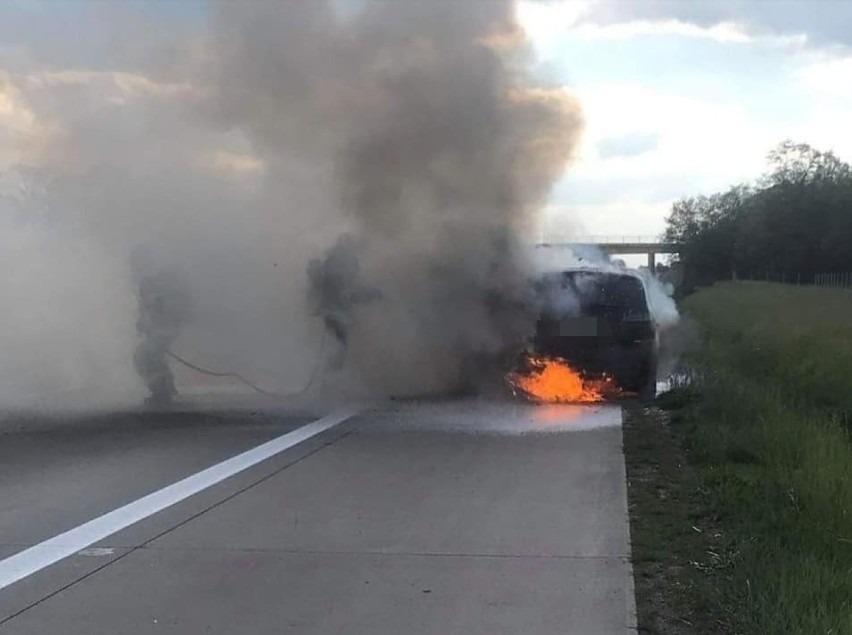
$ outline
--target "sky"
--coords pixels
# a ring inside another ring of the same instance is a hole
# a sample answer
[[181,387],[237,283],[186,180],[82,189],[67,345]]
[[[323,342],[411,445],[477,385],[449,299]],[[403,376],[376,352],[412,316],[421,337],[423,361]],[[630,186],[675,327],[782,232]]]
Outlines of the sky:
[[835,153],[848,162],[852,159],[852,30],[852,3],[832,0],[765,0],[664,2],[599,2],[582,0],[574,2],[521,2],[518,16],[533,41],[542,71],[579,97],[587,123],[578,159],[555,188],[546,218],[545,235],[658,235],[663,229],[672,201],[684,196],[716,192],[734,184],[759,178],[765,168],[765,154],[787,137]]
[[[671,203],[680,197],[717,191],[761,176],[767,152],[784,139],[806,142],[852,161],[852,30],[852,3],[841,0],[726,0],[678,2],[581,0],[558,2],[526,0],[518,4],[518,18],[531,39],[539,73],[578,97],[586,123],[577,157],[553,191],[543,215],[542,237],[549,240],[565,236],[653,236],[662,232]],[[204,2],[43,2],[12,0],[0,6],[0,172],[35,153],[34,130],[44,130],[51,122],[37,119],[51,108],[32,109],[14,80],[26,72],[29,81],[74,83],[68,77],[107,72],[118,78],[104,89],[103,99],[124,99],[114,91],[145,91],[139,72],[157,75],[204,25],[208,15]],[[217,158],[223,169],[252,169],[251,159],[234,154]],[[181,95],[180,86],[171,86],[174,95]]]

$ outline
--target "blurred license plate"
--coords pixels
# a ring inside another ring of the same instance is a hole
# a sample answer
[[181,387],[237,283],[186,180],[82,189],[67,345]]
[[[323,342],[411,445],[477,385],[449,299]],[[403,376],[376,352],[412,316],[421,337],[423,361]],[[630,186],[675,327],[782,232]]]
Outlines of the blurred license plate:
[[596,318],[590,317],[576,317],[574,318],[564,318],[560,320],[559,329],[560,336],[598,336],[598,322]]

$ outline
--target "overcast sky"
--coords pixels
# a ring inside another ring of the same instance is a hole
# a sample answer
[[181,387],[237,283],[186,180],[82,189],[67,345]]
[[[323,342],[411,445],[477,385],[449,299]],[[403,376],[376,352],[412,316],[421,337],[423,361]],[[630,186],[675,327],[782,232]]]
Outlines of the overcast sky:
[[[518,16],[533,40],[541,72],[579,97],[586,122],[580,156],[555,189],[546,216],[549,235],[567,232],[595,235],[652,235],[661,232],[671,201],[686,195],[711,192],[760,176],[768,150],[785,138],[803,141],[852,161],[852,28],[852,2],[841,0],[762,0],[663,2],[577,0],[564,2],[521,2]],[[9,0],[0,7],[0,171],[19,160],[33,131],[46,123],[38,121],[12,79],[26,70],[154,72],[206,22],[204,2],[43,2]]]

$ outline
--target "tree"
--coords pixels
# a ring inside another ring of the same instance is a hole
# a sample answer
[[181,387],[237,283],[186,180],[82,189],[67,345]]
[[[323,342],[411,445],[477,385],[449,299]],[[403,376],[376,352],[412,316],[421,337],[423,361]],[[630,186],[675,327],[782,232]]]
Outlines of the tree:
[[666,239],[681,244],[680,260],[686,285],[705,284],[737,274],[792,279],[802,275],[808,281],[815,273],[852,271],[852,169],[831,152],[822,152],[808,145],[784,141],[768,155],[769,172],[754,186],[740,185],[718,194],[688,198],[676,202],[667,220]]
[[837,182],[850,178],[850,166],[842,161],[830,151],[822,152],[804,143],[795,143],[789,140],[785,140],[769,153],[767,158],[771,171],[764,176],[765,186],[784,184],[804,185],[822,182]]

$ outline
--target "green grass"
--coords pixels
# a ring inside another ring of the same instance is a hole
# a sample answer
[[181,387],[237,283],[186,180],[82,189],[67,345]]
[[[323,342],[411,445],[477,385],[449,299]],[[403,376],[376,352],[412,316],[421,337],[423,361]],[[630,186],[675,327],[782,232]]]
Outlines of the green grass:
[[763,283],[728,283],[714,286],[689,298],[683,308],[700,322],[705,338],[702,362],[726,371],[735,371],[749,379],[768,381],[783,402],[810,407],[824,407],[843,413],[852,412],[852,292],[842,290]]
[[[852,450],[849,426],[852,421],[852,293],[847,291],[752,283],[725,283],[688,297],[683,309],[701,326],[702,344],[690,360],[701,376],[696,384],[661,398],[660,406],[669,409],[661,424],[650,420],[651,414],[634,414],[625,436],[629,474],[636,475],[643,459],[660,463],[659,448],[643,448],[638,432],[660,434],[683,458],[683,474],[673,476],[660,469],[649,477],[653,487],[669,487],[673,502],[660,509],[647,505],[647,486],[631,485],[634,555],[638,538],[640,558],[686,572],[674,577],[679,590],[666,610],[690,615],[691,631],[660,627],[675,620],[651,620],[646,610],[645,629],[653,632],[724,632],[766,634],[852,634]],[[653,537],[661,522],[645,518],[643,512],[678,520],[678,532],[657,545]],[[696,524],[695,534],[714,536],[711,542],[690,536],[686,524]]]

